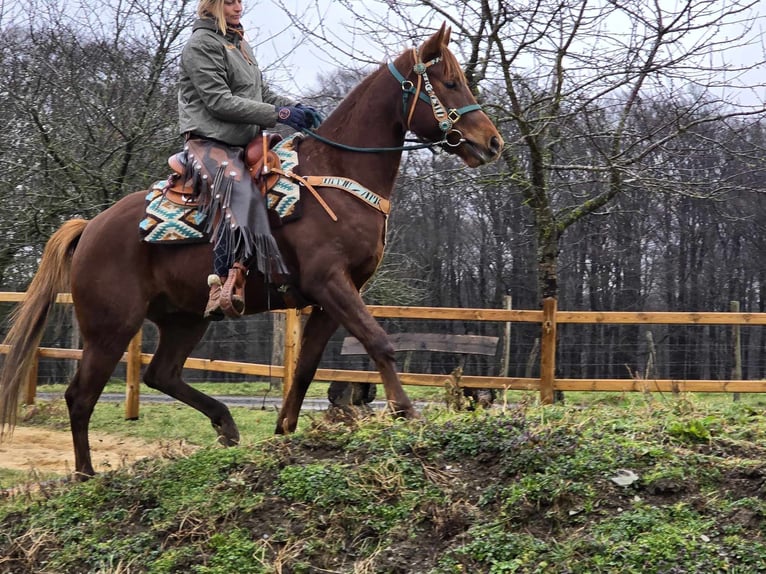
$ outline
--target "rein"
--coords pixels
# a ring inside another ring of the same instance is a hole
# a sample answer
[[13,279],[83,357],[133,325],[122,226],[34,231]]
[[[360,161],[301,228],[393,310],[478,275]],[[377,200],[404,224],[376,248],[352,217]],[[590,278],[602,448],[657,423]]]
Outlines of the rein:
[[[458,108],[451,108],[447,110],[438,98],[427,74],[427,68],[441,61],[441,57],[434,58],[425,64],[421,61],[416,49],[412,48],[414,63],[413,70],[417,76],[417,86],[401,74],[392,62],[388,62],[388,69],[401,86],[404,113],[407,118],[407,129],[409,130],[412,117],[419,99],[429,104],[444,136],[441,140],[413,145],[389,147],[375,147],[371,148],[346,145],[326,138],[307,128],[300,130],[305,134],[334,147],[352,152],[373,153],[395,151],[405,151],[429,148],[441,145],[456,147],[466,141],[461,132],[453,127],[463,114],[482,109],[479,104],[471,104]],[[415,95],[410,104],[410,98]]]
[[443,144],[448,144],[446,139],[436,142],[431,142],[405,146],[387,147],[372,147],[372,148],[352,146],[328,139],[307,128],[302,128],[302,133],[331,146],[348,151],[366,153],[373,153],[399,151],[407,151],[434,147]]
[[[388,69],[401,86],[402,91],[403,113],[406,118],[407,130],[410,130],[411,121],[419,99],[429,104],[440,129],[443,133],[443,138],[438,141],[405,146],[371,148],[352,146],[330,140],[304,127],[301,132],[331,146],[348,151],[367,153],[373,153],[422,149],[442,145],[457,147],[466,141],[461,132],[454,127],[463,114],[482,109],[480,105],[476,103],[457,108],[446,109],[435,92],[427,73],[429,67],[443,60],[439,56],[424,64],[421,60],[415,47],[412,51],[414,62],[413,71],[417,76],[417,85],[403,76],[390,61]],[[333,221],[337,221],[338,217],[316,191],[315,186],[332,187],[345,191],[383,214],[387,221],[390,205],[388,200],[376,194],[355,181],[347,178],[328,176],[300,176],[290,171],[284,171],[278,168],[269,169],[264,160],[263,173],[273,172],[298,182],[314,196]],[[266,157],[266,141],[264,136],[264,157]]]

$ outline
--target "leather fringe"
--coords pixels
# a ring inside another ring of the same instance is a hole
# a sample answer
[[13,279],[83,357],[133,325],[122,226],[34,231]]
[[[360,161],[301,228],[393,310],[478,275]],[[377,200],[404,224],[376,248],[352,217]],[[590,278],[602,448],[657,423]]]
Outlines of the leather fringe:
[[[187,170],[184,176],[192,179],[193,192],[199,203],[198,210],[205,218],[205,231],[210,237],[215,249],[227,249],[230,268],[237,261],[249,267],[254,266],[269,282],[275,274],[286,275],[288,271],[275,240],[271,234],[266,211],[265,200],[258,191],[244,165],[242,150],[206,140],[188,140]],[[212,157],[212,148],[225,151],[226,160],[219,163]]]

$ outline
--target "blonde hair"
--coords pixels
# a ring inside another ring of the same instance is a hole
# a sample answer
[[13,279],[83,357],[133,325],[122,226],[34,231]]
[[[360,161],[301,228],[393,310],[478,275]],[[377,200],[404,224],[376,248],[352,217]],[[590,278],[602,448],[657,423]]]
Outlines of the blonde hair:
[[199,0],[197,8],[197,16],[200,18],[207,18],[212,17],[216,22],[221,33],[225,34],[227,29],[227,24],[225,19],[223,10],[224,0]]

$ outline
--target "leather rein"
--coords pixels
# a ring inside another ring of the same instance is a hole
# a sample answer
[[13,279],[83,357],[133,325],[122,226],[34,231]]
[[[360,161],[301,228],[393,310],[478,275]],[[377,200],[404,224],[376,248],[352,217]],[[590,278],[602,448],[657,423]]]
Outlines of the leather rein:
[[[403,109],[409,131],[417,102],[421,100],[429,104],[444,137],[438,141],[409,146],[366,148],[351,146],[329,140],[308,129],[303,129],[302,132],[326,144],[348,151],[371,153],[429,148],[440,145],[456,147],[465,141],[462,133],[454,127],[464,113],[481,110],[481,106],[476,103],[457,108],[446,109],[435,92],[427,73],[429,67],[442,61],[440,56],[425,63],[421,61],[416,48],[412,49],[414,64],[412,71],[417,75],[416,84],[401,74],[391,61],[388,65],[388,69],[401,86]],[[292,172],[286,172],[278,168],[270,168],[264,158],[263,174],[276,173],[300,183],[313,195],[333,221],[337,221],[338,217],[316,190],[314,186],[334,187],[350,193],[380,212],[387,218],[390,208],[390,202],[352,180],[347,178],[327,176],[300,176]],[[266,158],[268,153],[266,137],[263,138],[263,157]]]
[[417,85],[402,75],[392,62],[388,62],[388,69],[401,86],[402,91],[403,111],[407,120],[407,127],[409,131],[416,106],[419,100],[429,104],[443,134],[443,138],[439,141],[422,143],[418,145],[370,148],[351,146],[327,139],[311,130],[304,128],[302,132],[324,143],[344,150],[357,152],[370,153],[393,151],[404,151],[428,148],[443,145],[450,147],[457,147],[462,143],[466,141],[461,132],[453,127],[464,113],[483,109],[478,103],[471,104],[458,108],[452,108],[446,109],[436,94],[427,73],[429,67],[441,61],[441,57],[435,58],[426,63],[421,61],[416,48],[412,48],[414,63],[412,71],[417,75]]

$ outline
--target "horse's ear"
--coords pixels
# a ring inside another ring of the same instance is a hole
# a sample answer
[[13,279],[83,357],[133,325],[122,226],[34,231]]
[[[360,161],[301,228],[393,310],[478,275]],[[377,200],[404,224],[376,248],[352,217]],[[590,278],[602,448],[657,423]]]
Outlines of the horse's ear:
[[443,49],[446,48],[450,40],[451,30],[445,21],[439,30],[425,41],[422,46],[420,52],[422,61],[426,62],[438,57],[441,56]]

